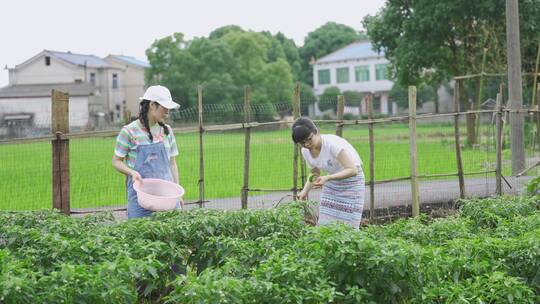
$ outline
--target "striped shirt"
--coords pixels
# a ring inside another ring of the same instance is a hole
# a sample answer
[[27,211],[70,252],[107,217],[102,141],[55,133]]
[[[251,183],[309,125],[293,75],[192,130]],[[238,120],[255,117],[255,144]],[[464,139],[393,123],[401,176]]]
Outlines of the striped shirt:
[[[150,140],[147,132],[143,127],[139,120],[135,120],[122,128],[117,138],[115,148],[115,155],[119,157],[124,158],[127,164],[130,168],[134,168],[137,156],[137,146],[150,144]],[[155,125],[150,128],[153,136],[153,143],[163,142],[168,156],[173,157],[179,154],[174,135],[170,126],[166,125],[169,129],[169,134],[165,135],[163,128],[156,123]]]

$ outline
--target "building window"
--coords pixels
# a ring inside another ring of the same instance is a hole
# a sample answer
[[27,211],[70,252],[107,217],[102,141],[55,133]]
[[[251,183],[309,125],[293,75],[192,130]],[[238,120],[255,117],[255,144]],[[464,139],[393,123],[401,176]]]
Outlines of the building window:
[[116,74],[112,74],[112,87],[113,89],[117,89],[118,87],[118,75]]
[[90,82],[94,87],[96,84],[96,74],[94,73],[90,73]]
[[329,69],[326,69],[322,70],[318,70],[318,80],[319,85],[328,84],[330,84],[330,71]]
[[349,69],[348,67],[344,67],[342,68],[337,68],[336,71],[336,76],[337,83],[348,83],[349,81]]
[[375,66],[376,76],[376,80],[384,80],[388,79],[388,75],[387,64],[376,64]]
[[365,82],[370,80],[369,67],[370,66],[356,66],[355,69],[355,78],[356,82]]
[[51,63],[50,56],[45,56],[45,64],[46,66],[50,66]]

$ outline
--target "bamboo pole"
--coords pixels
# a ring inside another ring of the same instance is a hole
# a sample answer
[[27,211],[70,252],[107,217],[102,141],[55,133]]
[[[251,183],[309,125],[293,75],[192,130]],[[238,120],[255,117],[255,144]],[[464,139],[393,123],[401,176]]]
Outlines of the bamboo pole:
[[131,121],[131,111],[127,109],[125,109],[124,114],[124,124],[128,125]]
[[[245,130],[245,141],[244,158],[244,162],[243,187],[241,193],[241,199],[242,209],[247,209],[248,200],[249,178],[250,152],[251,127],[247,127]],[[250,86],[244,86],[244,121],[246,124],[250,122],[251,118],[251,102],[250,98],[251,93]]]
[[[461,152],[460,138],[459,129],[459,114],[455,114],[454,119],[455,143],[458,179],[459,183],[460,194],[460,198],[465,199],[465,186],[464,182],[462,161]],[[459,112],[460,96],[459,96],[462,83],[462,80],[456,80],[454,86],[454,104],[455,112],[457,113]]]
[[534,113],[533,116],[536,117],[536,126],[537,136],[539,144],[540,146],[540,111],[538,111],[540,104],[540,84],[537,84],[536,93],[536,108],[537,112]]
[[[503,116],[502,107],[502,93],[498,93],[496,101],[496,107],[498,111],[496,118],[496,178],[496,194],[500,196],[502,193],[502,133],[503,127],[502,114]],[[500,89],[502,92],[502,85]]]
[[52,90],[52,118],[52,132],[58,137],[52,141],[52,182],[53,204],[53,208],[59,209],[64,213],[70,215],[70,209],[69,158],[69,139],[61,139],[60,134],[69,132],[69,94],[56,90]]
[[[483,92],[484,76],[484,71],[487,51],[486,47],[485,49],[484,47],[483,52],[481,67],[481,73],[479,79],[478,77],[477,86],[477,96],[475,104],[475,109],[473,110],[480,110]],[[480,128],[481,120],[481,116],[480,115],[476,115],[476,122],[475,129],[476,127],[475,136],[476,134],[475,143],[477,144],[481,144],[481,132]]]
[[[370,155],[369,153],[370,172],[369,170],[370,176],[369,182],[370,196],[370,220],[374,220],[375,208],[375,178],[374,161],[375,157],[374,152],[374,124],[372,123],[368,125],[369,143]],[[373,120],[373,111],[372,96],[370,93],[366,98],[367,105],[368,115],[369,120]]]
[[[539,95],[540,88],[538,85],[538,75],[540,56],[540,45],[539,43],[538,48],[537,55],[535,65],[535,74],[533,80],[533,87],[531,99],[531,107],[537,109],[539,108],[540,103],[537,98],[540,94]],[[536,139],[540,146],[540,115],[539,113],[535,113],[532,117],[536,127]]]
[[278,188],[273,189],[257,188],[249,188],[248,191],[259,192],[279,192],[294,191],[294,189]]
[[417,137],[416,130],[416,86],[409,86],[409,97],[408,95],[409,103],[409,130],[410,152],[410,164],[411,184],[412,206],[412,213],[413,217],[419,216],[419,193],[418,178],[417,155],[417,146],[416,141]]
[[531,99],[531,105],[538,105],[538,103],[536,103],[536,91],[538,80],[539,65],[540,59],[540,45],[539,43],[538,48],[537,55],[535,65],[535,71],[533,81],[533,87]]
[[[297,200],[298,184],[298,173],[299,151],[300,147],[298,144],[294,144],[293,159],[293,200],[295,201]],[[300,116],[300,86],[299,82],[297,82],[294,89],[293,98],[293,116],[295,120]],[[302,181],[303,183],[303,178]]]
[[205,196],[204,173],[204,152],[203,137],[204,133],[203,116],[203,87],[199,85],[197,88],[198,98],[198,112],[199,134],[199,182],[198,180],[199,186],[199,206],[200,208],[204,207]]
[[337,111],[336,109],[338,124],[337,122],[336,129],[336,135],[340,137],[342,137],[343,133],[343,125],[344,105],[344,95],[338,95],[337,106]]
[[[488,77],[500,77],[507,76],[507,73],[480,73],[478,74],[474,74],[458,76],[453,77],[454,80],[463,80],[477,78],[481,76],[482,75]],[[540,76],[540,73],[522,73],[522,76],[533,76],[537,75]]]

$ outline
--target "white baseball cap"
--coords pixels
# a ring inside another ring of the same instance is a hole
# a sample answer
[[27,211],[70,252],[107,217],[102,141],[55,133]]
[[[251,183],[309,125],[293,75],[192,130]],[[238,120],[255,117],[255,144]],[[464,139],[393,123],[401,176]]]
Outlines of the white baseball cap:
[[181,106],[172,100],[171,94],[169,90],[165,87],[160,85],[155,85],[147,88],[147,89],[143,96],[138,99],[143,100],[147,100],[154,101],[158,103],[162,106],[168,109],[177,109]]

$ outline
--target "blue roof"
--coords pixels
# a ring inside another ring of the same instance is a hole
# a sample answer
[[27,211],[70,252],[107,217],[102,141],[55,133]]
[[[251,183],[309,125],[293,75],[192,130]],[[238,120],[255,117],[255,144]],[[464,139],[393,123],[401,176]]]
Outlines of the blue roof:
[[342,61],[354,59],[360,59],[378,57],[384,57],[384,50],[379,53],[374,51],[371,42],[367,41],[361,41],[359,42],[355,42],[335,51],[334,52],[322,57],[315,62],[318,63],[325,63],[338,61]]
[[47,51],[47,52],[56,57],[75,65],[99,68],[112,67],[107,62],[100,58],[94,55],[89,55],[77,54],[69,52]]
[[113,57],[130,64],[146,68],[150,68],[150,64],[146,61],[140,60],[134,57],[122,55],[110,55]]

